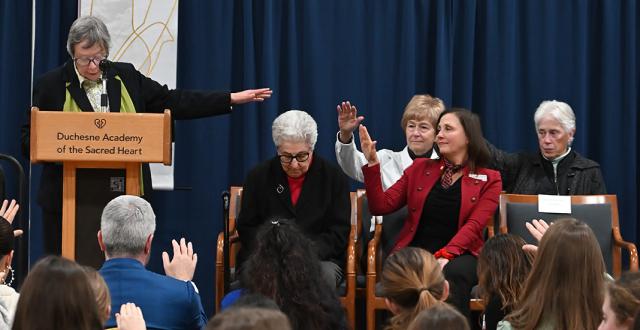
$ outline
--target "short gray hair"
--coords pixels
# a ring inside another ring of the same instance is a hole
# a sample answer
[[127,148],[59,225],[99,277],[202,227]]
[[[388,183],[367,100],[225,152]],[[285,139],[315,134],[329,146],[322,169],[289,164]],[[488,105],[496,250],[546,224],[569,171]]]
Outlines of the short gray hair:
[[290,110],[278,116],[274,121],[272,127],[272,136],[275,146],[278,147],[284,142],[304,142],[308,144],[312,150],[313,150],[317,141],[317,124],[313,118],[306,112],[298,110]]
[[67,50],[71,57],[74,57],[74,46],[85,41],[88,43],[87,47],[91,47],[97,43],[103,47],[108,55],[109,54],[110,40],[110,35],[106,26],[101,19],[94,16],[81,16],[73,22],[69,31],[67,42]]
[[148,237],[155,232],[156,224],[155,215],[151,206],[148,202],[138,196],[122,195],[110,201],[103,210],[101,218],[101,227],[102,239],[105,246],[106,252],[110,257],[133,257],[138,255],[144,251],[145,244]]
[[[558,121],[567,133],[575,129],[575,115],[571,107],[567,103],[555,100],[548,100],[542,102],[538,107],[534,115],[534,120],[536,131],[538,130],[539,123],[541,119],[547,116],[551,116]],[[571,145],[573,138],[571,138],[568,145]]]

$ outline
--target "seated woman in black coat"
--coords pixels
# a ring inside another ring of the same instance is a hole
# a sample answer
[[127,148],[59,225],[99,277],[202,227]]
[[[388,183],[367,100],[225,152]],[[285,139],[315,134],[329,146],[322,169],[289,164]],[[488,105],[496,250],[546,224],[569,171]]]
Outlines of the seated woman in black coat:
[[291,110],[282,114],[275,119],[272,126],[272,137],[276,147],[277,155],[254,168],[249,174],[244,184],[241,210],[237,222],[237,228],[242,246],[238,256],[238,263],[242,263],[255,247],[257,227],[271,219],[293,219],[302,232],[312,243],[311,248],[322,262],[322,271],[327,282],[335,287],[340,281],[342,272],[340,266],[344,264],[345,255],[350,226],[351,208],[346,178],[340,170],[313,153],[317,138],[317,125],[313,118],[305,112],[297,110]]
[[606,194],[605,183],[598,163],[582,156],[571,148],[576,130],[575,115],[570,106],[565,102],[555,101],[543,101],[537,109],[534,115],[534,121],[538,139],[539,152],[533,153],[506,153],[487,143],[492,155],[492,163],[490,167],[500,171],[502,176],[504,190],[508,193],[523,194],[579,195]]

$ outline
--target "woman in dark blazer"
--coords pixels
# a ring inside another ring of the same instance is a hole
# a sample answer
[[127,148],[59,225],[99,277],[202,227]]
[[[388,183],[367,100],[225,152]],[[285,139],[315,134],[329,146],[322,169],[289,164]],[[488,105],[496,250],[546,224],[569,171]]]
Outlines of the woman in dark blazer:
[[441,156],[441,160],[417,159],[404,173],[400,180],[384,192],[381,185],[379,164],[374,143],[363,125],[360,129],[362,149],[368,161],[363,170],[370,211],[376,215],[388,214],[406,205],[409,209],[409,214],[395,244],[393,252],[408,246],[421,247],[433,253],[442,267],[446,277],[451,286],[450,302],[466,315],[470,316],[469,303],[471,289],[477,282],[476,268],[478,255],[483,245],[483,232],[488,220],[495,212],[502,187],[500,173],[483,167],[489,162],[489,152],[484,142],[478,116],[465,109],[448,109],[439,117],[436,140]]
[[341,170],[314,154],[314,147],[317,140],[317,125],[313,118],[305,112],[291,109],[274,120],[272,127],[272,136],[278,154],[254,168],[248,175],[244,185],[241,210],[237,222],[237,227],[242,247],[238,255],[239,264],[248,258],[249,253],[254,250],[257,230],[262,224],[268,221],[284,219],[292,219],[312,244],[311,248],[321,261],[323,272],[328,282],[334,287],[341,279],[341,267],[344,261],[350,226],[351,209],[347,181]]

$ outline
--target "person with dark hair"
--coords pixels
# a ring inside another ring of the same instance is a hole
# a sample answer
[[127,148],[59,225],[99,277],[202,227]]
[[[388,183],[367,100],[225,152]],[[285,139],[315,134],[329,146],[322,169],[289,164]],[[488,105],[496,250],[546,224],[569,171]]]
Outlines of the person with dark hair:
[[270,298],[258,293],[246,293],[248,294],[243,294],[236,298],[232,305],[228,307],[232,307],[234,308],[241,307],[252,307],[260,308],[275,309],[280,310],[280,308],[273,299]]
[[330,163],[314,153],[318,135],[317,123],[308,113],[298,110],[289,110],[279,115],[272,123],[272,137],[277,152],[276,156],[256,166],[248,175],[243,186],[241,209],[237,219],[237,229],[241,243],[241,247],[237,257],[239,272],[243,273],[243,264],[257,243],[256,232],[262,224],[274,219],[293,219],[303,235],[312,242],[306,248],[314,252],[321,262],[322,275],[325,281],[335,288],[342,281],[342,267],[345,262],[345,256],[350,227],[351,208],[349,192],[346,178],[342,172]]
[[280,308],[289,318],[293,329],[346,329],[347,325],[344,311],[333,288],[323,278],[320,261],[314,250],[308,248],[313,244],[292,221],[275,219],[262,225],[256,237],[256,248],[245,264],[240,281],[245,293],[250,294],[258,293],[274,300]]
[[406,247],[394,253],[385,260],[381,277],[381,285],[386,305],[394,315],[391,319],[387,330],[404,330],[410,324],[419,313],[433,306],[443,304],[449,293],[449,284],[445,279],[440,266],[432,254],[423,249],[414,247]]
[[[65,64],[46,73],[34,83],[32,105],[46,111],[84,112],[160,113],[169,108],[173,119],[193,119],[231,113],[232,106],[252,102],[258,102],[270,97],[273,92],[268,88],[244,90],[236,93],[171,89],[145,76],[130,63],[110,62],[109,69],[104,71],[101,63],[109,58],[111,38],[106,25],[96,16],[82,16],[75,20],[69,30],[66,47],[70,57]],[[45,253],[61,254],[62,172],[62,165],[58,163],[44,163],[37,197],[37,201],[42,209]],[[27,121],[22,128],[22,148],[24,156],[29,158],[30,138],[30,110]],[[144,180],[143,191],[149,194],[151,183],[148,166],[143,167]],[[106,87],[108,98],[107,106],[101,106],[101,92]]]
[[207,324],[206,330],[291,330],[292,328],[286,315],[280,311],[268,308],[250,307],[238,307],[236,308],[231,308],[215,315]]
[[449,301],[466,316],[470,317],[469,301],[472,287],[477,283],[476,267],[478,255],[484,243],[483,232],[488,220],[495,212],[502,187],[499,172],[485,168],[489,161],[489,152],[483,138],[479,117],[468,110],[452,108],[442,113],[438,120],[436,140],[441,156],[440,160],[416,159],[395,184],[384,192],[381,185],[380,168],[375,145],[364,126],[360,125],[360,137],[363,151],[368,161],[363,170],[370,211],[375,215],[383,215],[396,211],[407,204],[409,212],[393,249],[397,251],[407,246],[421,247],[434,254],[451,286]]
[[93,290],[84,269],[78,264],[73,261],[57,256],[48,256],[37,262],[27,276],[22,286],[20,298],[18,302],[12,329],[17,330],[48,329],[72,329],[95,330],[103,329],[100,315]]
[[521,237],[510,234],[498,234],[486,242],[478,258],[477,272],[479,281],[478,285],[480,295],[486,303],[484,314],[485,330],[496,329],[498,322],[515,309],[527,277],[533,264],[534,256],[532,252],[522,249],[526,243]]
[[506,316],[504,320],[499,322],[497,329],[501,330],[520,329],[596,329],[601,322],[606,278],[605,265],[601,250],[595,235],[589,226],[583,222],[573,218],[558,219],[545,231],[541,239],[531,271],[526,281],[515,310]]
[[469,330],[470,328],[467,319],[458,311],[454,308],[446,304],[438,304],[421,312],[417,316],[407,329],[410,330]]
[[14,273],[11,267],[14,251],[14,237],[22,233],[13,231],[12,222],[20,206],[13,199],[10,204],[6,199],[0,208],[0,329],[7,329],[11,327],[13,320],[17,303],[20,295],[11,287],[14,277]]
[[602,308],[603,315],[603,319],[597,330],[613,330],[617,329],[624,330],[629,330],[633,329],[634,323],[638,317],[637,314],[640,310],[640,272],[625,272],[615,282],[607,283],[604,301]]

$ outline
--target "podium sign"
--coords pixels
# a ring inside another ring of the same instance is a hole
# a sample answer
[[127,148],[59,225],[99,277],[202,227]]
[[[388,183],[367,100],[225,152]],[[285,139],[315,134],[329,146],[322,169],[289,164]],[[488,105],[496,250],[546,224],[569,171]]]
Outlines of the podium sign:
[[[78,113],[54,111],[32,111],[32,118],[31,144],[35,144],[38,148],[31,148],[31,161],[54,161],[58,162],[73,161],[88,161],[150,162],[170,164],[170,114],[148,114],[102,113],[84,112]],[[46,121],[46,124],[32,124]]]
[[[141,195],[141,163],[158,163],[171,164],[171,118],[168,110],[161,114],[148,114],[46,111],[40,111],[36,108],[32,108],[31,115],[30,157],[32,162],[63,162],[63,168],[62,254],[64,256],[75,261],[76,253],[76,170],[83,168],[110,169],[126,169],[126,195]],[[94,236],[89,244],[96,244]]]

